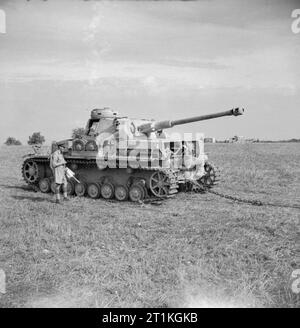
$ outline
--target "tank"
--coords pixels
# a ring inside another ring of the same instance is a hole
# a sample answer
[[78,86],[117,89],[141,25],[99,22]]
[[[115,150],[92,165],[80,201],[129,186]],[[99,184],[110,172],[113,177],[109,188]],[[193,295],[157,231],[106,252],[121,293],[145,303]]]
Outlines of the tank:
[[[236,108],[222,112],[175,120],[158,121],[143,119],[134,119],[122,116],[110,108],[93,109],[87,122],[84,133],[80,138],[62,140],[57,143],[64,147],[64,153],[70,178],[68,182],[68,193],[79,197],[88,196],[94,199],[99,198],[110,199],[114,198],[120,201],[130,200],[137,202],[142,201],[146,198],[163,198],[170,197],[180,191],[200,190],[211,187],[218,182],[218,171],[209,161],[204,151],[204,136],[200,132],[193,136],[189,133],[183,135],[173,134],[169,135],[164,131],[175,126],[185,124],[227,116],[238,116],[243,114],[244,109]],[[23,162],[22,174],[26,183],[34,186],[44,193],[54,191],[55,185],[52,172],[50,168],[50,154],[43,154],[36,148],[35,153],[27,156]]]

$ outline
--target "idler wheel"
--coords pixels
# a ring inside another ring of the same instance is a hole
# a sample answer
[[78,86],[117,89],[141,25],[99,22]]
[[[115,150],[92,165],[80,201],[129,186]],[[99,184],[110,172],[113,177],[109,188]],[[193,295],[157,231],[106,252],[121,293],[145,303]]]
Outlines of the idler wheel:
[[104,183],[101,187],[101,196],[105,199],[112,199],[114,195],[114,188],[112,184],[110,183]]
[[122,185],[118,185],[117,187],[116,185],[115,192],[115,198],[120,201],[124,201],[128,199],[128,189],[127,187]]
[[100,191],[100,187],[98,183],[90,183],[87,188],[87,192],[88,196],[92,198],[92,199],[96,199],[100,197],[101,192]]
[[215,169],[214,166],[209,163],[205,163],[204,167],[205,171],[205,175],[201,178],[199,179],[199,183],[203,184],[205,187],[210,188],[216,183],[217,174]]
[[42,191],[40,192],[46,193],[50,192],[51,188],[51,183],[49,179],[48,178],[44,178],[40,180],[39,185],[39,189]]
[[134,184],[130,187],[129,192],[129,197],[131,201],[136,202],[143,200],[145,196],[145,194],[143,186],[139,184]]
[[87,188],[85,183],[77,183],[75,186],[75,194],[80,197],[81,197],[85,196]]
[[204,167],[205,170],[207,175],[209,176],[213,184],[216,180],[216,171],[214,167],[214,166],[209,163],[206,163]]

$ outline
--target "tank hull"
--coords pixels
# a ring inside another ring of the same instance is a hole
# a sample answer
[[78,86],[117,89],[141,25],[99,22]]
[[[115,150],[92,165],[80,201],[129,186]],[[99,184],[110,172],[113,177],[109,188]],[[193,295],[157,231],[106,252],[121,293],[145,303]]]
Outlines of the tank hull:
[[[111,189],[112,194],[109,198],[115,198],[119,199],[118,191],[122,188],[127,191],[126,199],[130,199],[134,201],[141,201],[146,198],[151,197],[165,198],[177,193],[179,185],[176,177],[173,172],[159,167],[153,168],[121,168],[117,167],[113,168],[108,167],[100,169],[95,158],[64,157],[67,163],[66,166],[74,172],[76,177],[80,182],[81,186],[76,186],[80,184],[70,179],[68,183],[69,185],[69,194],[74,194],[78,190],[77,196],[88,196],[95,198],[99,198],[102,194],[105,199],[106,195],[102,189]],[[48,156],[34,156],[26,159],[23,164],[22,170],[23,178],[28,184],[36,186],[43,192],[54,191],[54,179],[52,170],[50,168],[50,161]],[[135,191],[135,197],[130,195]]]

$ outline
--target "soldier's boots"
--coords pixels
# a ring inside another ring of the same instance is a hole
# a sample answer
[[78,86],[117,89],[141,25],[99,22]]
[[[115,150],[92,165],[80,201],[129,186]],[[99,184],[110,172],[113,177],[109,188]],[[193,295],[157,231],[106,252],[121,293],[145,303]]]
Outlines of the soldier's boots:
[[58,204],[62,204],[64,200],[64,203],[66,201],[70,201],[70,198],[66,196],[64,196],[63,199],[63,201],[59,198],[56,199],[55,203]]

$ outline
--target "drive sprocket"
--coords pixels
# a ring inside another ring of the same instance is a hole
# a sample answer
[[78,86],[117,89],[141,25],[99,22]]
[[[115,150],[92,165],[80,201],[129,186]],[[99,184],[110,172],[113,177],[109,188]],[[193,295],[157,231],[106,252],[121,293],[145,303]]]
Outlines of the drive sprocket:
[[35,184],[42,178],[44,173],[43,170],[44,169],[43,166],[39,165],[38,164],[34,159],[30,159],[30,158],[24,161],[22,168],[22,174],[25,181],[29,184]]

